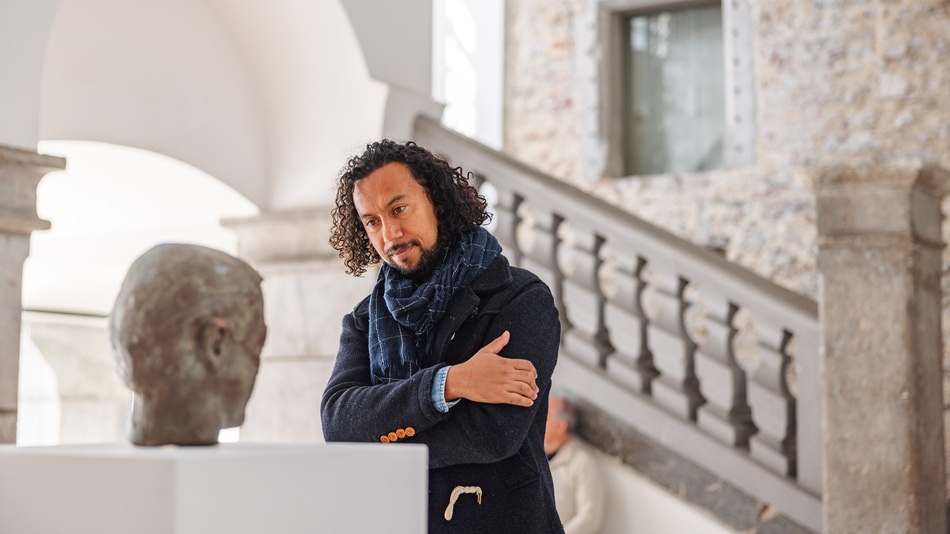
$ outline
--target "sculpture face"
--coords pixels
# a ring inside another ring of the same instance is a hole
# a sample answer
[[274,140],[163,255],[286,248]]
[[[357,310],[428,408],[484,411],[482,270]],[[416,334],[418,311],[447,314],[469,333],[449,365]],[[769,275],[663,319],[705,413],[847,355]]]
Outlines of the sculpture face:
[[260,276],[244,262],[221,252],[199,246],[174,244],[158,246],[147,252],[132,265],[120,290],[110,321],[111,338],[120,375],[135,394],[130,441],[142,445],[178,444],[183,445],[215,444],[219,429],[243,424],[245,406],[252,391],[266,334]]
[[221,340],[216,352],[213,345],[211,351],[220,362],[216,369],[213,387],[221,397],[222,420],[221,428],[237,427],[243,423],[245,413],[244,408],[250,397],[260,362],[260,354],[266,335],[262,301],[245,303],[246,307],[241,312],[231,315],[230,323],[224,323],[218,316],[212,319],[211,324],[215,331],[212,337]]

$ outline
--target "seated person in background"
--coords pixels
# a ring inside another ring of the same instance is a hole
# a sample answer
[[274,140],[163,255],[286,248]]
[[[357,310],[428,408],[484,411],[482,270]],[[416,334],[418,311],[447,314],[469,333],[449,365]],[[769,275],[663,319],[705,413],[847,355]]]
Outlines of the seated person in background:
[[120,376],[134,393],[130,441],[136,445],[154,446],[166,444],[189,445],[217,444],[220,429],[241,426],[260,362],[260,354],[266,334],[260,275],[246,263],[225,253],[196,245],[164,244],[150,249],[132,264],[121,287],[110,320],[110,336]]
[[578,534],[595,533],[602,527],[605,507],[605,491],[603,479],[595,460],[589,452],[572,437],[576,419],[573,405],[566,399],[552,395],[549,400],[549,406],[544,444],[545,451],[548,456],[554,485],[556,506],[566,534]]

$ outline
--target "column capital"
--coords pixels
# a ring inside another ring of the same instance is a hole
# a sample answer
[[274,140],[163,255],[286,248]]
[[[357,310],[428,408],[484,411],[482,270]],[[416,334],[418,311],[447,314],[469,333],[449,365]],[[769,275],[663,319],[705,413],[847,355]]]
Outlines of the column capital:
[[950,171],[937,166],[910,162],[852,165],[838,164],[821,169],[816,175],[817,217],[820,248],[828,248],[844,241],[864,241],[870,245],[897,241],[910,242],[941,248],[941,201],[950,191]]
[[64,169],[67,161],[63,158],[40,154],[32,151],[0,145],[0,233],[29,234],[35,230],[42,230],[50,228],[50,223],[39,218],[36,212],[36,187],[40,179],[49,172]]

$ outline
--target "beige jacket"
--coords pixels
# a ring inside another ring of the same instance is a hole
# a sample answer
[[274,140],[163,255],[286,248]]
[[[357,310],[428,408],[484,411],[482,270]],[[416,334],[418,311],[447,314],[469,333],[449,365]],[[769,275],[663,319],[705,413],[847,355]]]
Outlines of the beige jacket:
[[550,467],[554,486],[556,506],[566,534],[585,534],[596,533],[602,526],[604,515],[606,496],[603,478],[599,466],[594,458],[575,437],[560,448],[550,462]]

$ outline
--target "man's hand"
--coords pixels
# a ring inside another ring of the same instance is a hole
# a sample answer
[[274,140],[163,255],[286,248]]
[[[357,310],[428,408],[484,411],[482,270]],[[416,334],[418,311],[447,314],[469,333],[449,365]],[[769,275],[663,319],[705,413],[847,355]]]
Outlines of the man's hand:
[[537,397],[539,390],[536,384],[537,373],[535,367],[530,361],[522,359],[510,359],[498,355],[499,351],[506,346],[510,338],[510,333],[506,330],[502,335],[492,341],[464,363],[453,365],[449,370],[446,378],[445,399],[450,402],[461,397],[472,401],[493,404],[509,404],[518,406],[529,407]]

